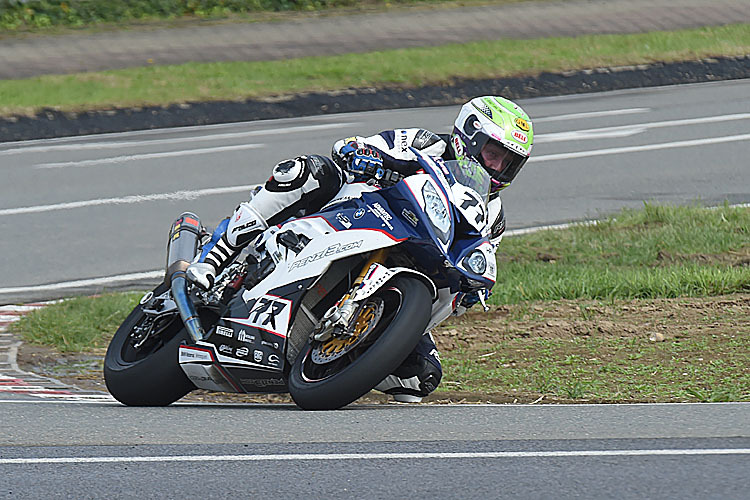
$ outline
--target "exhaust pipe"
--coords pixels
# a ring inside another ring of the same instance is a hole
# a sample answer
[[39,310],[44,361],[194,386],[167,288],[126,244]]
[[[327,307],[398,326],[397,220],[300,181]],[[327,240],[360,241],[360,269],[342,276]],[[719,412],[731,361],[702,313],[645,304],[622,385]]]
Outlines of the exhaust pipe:
[[202,340],[205,336],[196,308],[188,295],[187,287],[188,285],[185,271],[195,257],[197,250],[201,232],[201,223],[197,215],[186,211],[173,223],[169,235],[165,279],[171,290],[173,299],[188,333],[194,342]]

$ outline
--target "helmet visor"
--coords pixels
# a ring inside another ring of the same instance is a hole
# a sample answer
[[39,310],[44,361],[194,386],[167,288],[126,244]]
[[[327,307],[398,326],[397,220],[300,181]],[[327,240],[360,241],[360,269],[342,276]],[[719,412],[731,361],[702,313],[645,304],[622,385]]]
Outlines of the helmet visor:
[[525,163],[527,158],[516,153],[505,147],[497,141],[489,140],[482,148],[480,153],[482,162],[492,179],[503,185],[508,185],[515,177]]

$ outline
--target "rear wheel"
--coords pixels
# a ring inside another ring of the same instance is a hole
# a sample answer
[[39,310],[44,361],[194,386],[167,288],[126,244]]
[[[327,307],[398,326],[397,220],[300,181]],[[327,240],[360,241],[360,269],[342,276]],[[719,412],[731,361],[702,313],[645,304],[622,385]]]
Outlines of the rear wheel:
[[[104,376],[107,387],[112,396],[123,404],[131,406],[165,406],[179,399],[195,388],[181,368],[178,361],[178,352],[180,344],[189,339],[178,313],[156,318],[143,312],[143,306],[139,304],[130,314],[118,329],[109,345],[104,362]],[[168,288],[166,284],[162,284],[153,291],[154,297],[164,293]]]
[[313,410],[336,409],[349,404],[365,394],[397,368],[414,348],[422,336],[431,316],[431,295],[426,286],[418,279],[410,276],[399,276],[363,302],[359,307],[349,325],[349,336],[334,338],[324,342],[311,341],[303,348],[292,367],[289,376],[289,391],[295,402],[303,409]]

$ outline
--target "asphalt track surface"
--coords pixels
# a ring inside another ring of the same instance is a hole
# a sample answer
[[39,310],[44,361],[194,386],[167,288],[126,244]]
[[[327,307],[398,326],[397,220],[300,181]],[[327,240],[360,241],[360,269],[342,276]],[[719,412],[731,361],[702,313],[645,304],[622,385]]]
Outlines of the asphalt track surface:
[[[0,144],[0,167],[5,181],[0,186],[0,254],[4,255],[1,265],[0,303],[18,303],[109,289],[150,286],[160,279],[168,227],[183,210],[195,211],[209,227],[230,214],[253,184],[264,182],[273,164],[282,159],[305,153],[327,154],[334,140],[356,134],[369,134],[397,126],[422,126],[441,133],[449,131],[457,110],[453,106],[242,123]],[[722,82],[519,101],[534,120],[537,136],[532,158],[511,187],[502,193],[510,230],[597,218],[627,207],[640,208],[645,200],[663,203],[741,204],[750,202],[750,171],[746,163],[750,136],[750,80]]]
[[573,1],[544,1],[451,8],[425,8],[399,9],[384,13],[320,16],[304,16],[279,22],[257,23],[215,23],[197,22],[173,28],[139,28],[110,32],[7,38],[0,45],[0,79],[26,78],[43,74],[67,73],[186,62],[254,61],[361,52],[508,38],[523,39],[609,33],[618,34],[691,28],[735,23],[750,22],[750,1],[741,0],[577,0]]
[[229,495],[251,498],[269,495],[320,498],[407,498],[436,496],[447,498],[746,498],[746,475],[750,460],[750,404],[596,405],[555,406],[479,405],[418,407],[405,405],[351,406],[335,412],[303,412],[287,405],[176,405],[165,408],[127,408],[111,403],[41,401],[21,395],[0,401],[0,498],[60,498],[225,497]]

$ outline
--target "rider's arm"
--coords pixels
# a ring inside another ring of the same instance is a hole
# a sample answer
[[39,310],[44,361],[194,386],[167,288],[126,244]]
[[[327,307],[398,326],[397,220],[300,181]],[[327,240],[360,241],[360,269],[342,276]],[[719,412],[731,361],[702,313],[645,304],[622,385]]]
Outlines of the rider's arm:
[[429,131],[418,128],[387,130],[375,135],[367,137],[357,136],[339,140],[333,146],[332,155],[335,161],[344,168],[348,167],[346,157],[347,153],[362,147],[375,148],[383,159],[383,167],[397,172],[403,175],[411,175],[419,169],[418,163],[414,154],[409,148],[414,148],[432,156],[441,156],[447,145],[439,136]]

